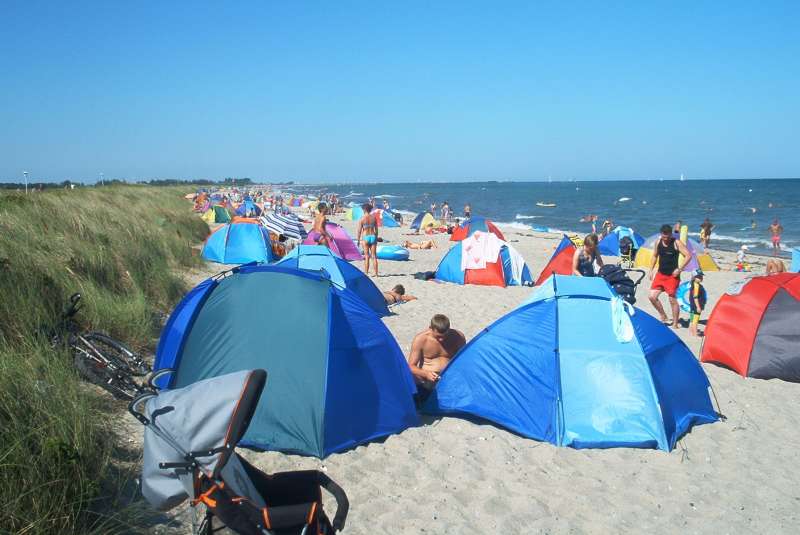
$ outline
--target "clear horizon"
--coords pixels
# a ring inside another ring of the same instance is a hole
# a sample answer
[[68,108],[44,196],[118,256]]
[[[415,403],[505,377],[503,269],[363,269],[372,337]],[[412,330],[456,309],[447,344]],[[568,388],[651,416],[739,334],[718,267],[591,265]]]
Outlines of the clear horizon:
[[587,3],[537,5],[521,2],[492,6],[468,2],[390,4],[297,2],[288,4],[255,2],[227,5],[212,2],[112,4],[92,0],[75,5],[12,1],[0,4],[0,68],[5,74],[0,90],[0,182],[23,182],[26,169],[31,182],[98,181],[102,172],[106,179],[265,177],[309,183],[429,182],[606,180],[697,179],[791,178],[800,175],[800,152],[795,148],[800,122],[800,70],[796,68],[800,47],[796,34],[800,2],[700,4],[680,1],[665,5],[634,4],[615,8]]

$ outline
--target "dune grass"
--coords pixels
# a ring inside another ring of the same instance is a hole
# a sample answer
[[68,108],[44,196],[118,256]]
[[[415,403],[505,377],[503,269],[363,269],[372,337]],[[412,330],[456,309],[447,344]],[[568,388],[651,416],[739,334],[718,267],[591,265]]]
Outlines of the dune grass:
[[122,484],[112,462],[119,453],[113,427],[117,417],[109,409],[107,396],[81,384],[67,354],[51,348],[42,333],[55,323],[69,294],[82,292],[84,306],[78,318],[86,328],[105,331],[140,350],[152,349],[159,333],[161,314],[168,312],[186,290],[179,271],[200,261],[191,255],[191,246],[204,238],[209,229],[192,211],[182,196],[186,189],[131,186],[54,190],[32,194],[0,194],[0,402],[0,524],[0,533],[79,533],[112,531],[99,503],[112,503]]

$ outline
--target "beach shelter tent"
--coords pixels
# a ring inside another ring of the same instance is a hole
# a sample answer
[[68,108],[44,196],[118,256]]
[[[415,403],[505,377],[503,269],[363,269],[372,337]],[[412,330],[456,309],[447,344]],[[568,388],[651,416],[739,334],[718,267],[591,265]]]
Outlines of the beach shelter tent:
[[800,247],[796,247],[792,249],[792,258],[791,262],[790,271],[795,273],[800,272]]
[[[719,271],[719,268],[711,257],[702,245],[690,237],[685,243],[693,258],[685,266],[684,271],[690,272],[699,268],[705,271]],[[635,267],[649,269],[653,254],[653,247],[660,238],[660,234],[656,234],[647,238],[641,246],[636,254],[635,263]],[[675,238],[678,239],[678,234],[675,234]]]
[[381,209],[377,209],[372,211],[375,213],[378,225],[383,227],[392,228],[401,227],[392,211]]
[[497,286],[503,287],[527,284],[532,284],[532,279],[529,268],[517,251],[510,245],[504,242],[501,247],[497,259],[493,262],[487,261],[483,269],[462,269],[463,240],[453,245],[440,262],[434,275],[437,280],[452,282],[458,284],[467,284]]
[[[353,240],[342,227],[329,221],[326,225],[327,232],[333,237],[333,241],[330,245],[332,252],[338,256],[348,261],[359,260],[364,259],[358,248]],[[317,245],[319,236],[317,232],[311,231],[302,243],[305,245]]]
[[204,244],[202,251],[202,257],[210,261],[228,264],[240,264],[252,262],[269,262],[273,260],[272,246],[268,231],[259,224],[240,220],[221,226],[209,235]]
[[576,246],[573,242],[567,235],[563,235],[562,239],[548,262],[537,279],[535,285],[539,286],[553,274],[568,275],[572,275],[572,262]]
[[526,303],[489,326],[462,348],[442,374],[437,386],[423,406],[423,411],[434,414],[467,414],[486,419],[529,438],[577,448],[635,447],[668,450],[694,425],[713,422],[718,418],[709,398],[709,381],[693,354],[675,334],[658,320],[638,309],[627,309],[602,278],[553,275],[537,289]]
[[430,212],[422,212],[415,217],[410,226],[411,230],[425,230],[431,223],[434,227],[438,227],[441,225]]
[[327,247],[316,245],[300,245],[292,250],[276,265],[324,273],[332,282],[339,287],[348,289],[358,296],[379,316],[385,316],[389,314],[384,296],[371,279],[360,270],[332,253]]
[[618,226],[598,243],[598,250],[602,255],[615,256],[620,256],[619,246],[620,240],[624,237],[630,238],[633,244],[633,249],[637,250],[645,243],[645,239],[628,227]]
[[708,320],[701,355],[701,361],[720,364],[743,376],[765,379],[775,378],[800,383],[800,273],[780,273],[766,276],[754,277],[732,287],[719,299]]
[[505,242],[505,238],[502,233],[492,221],[480,216],[474,216],[465,220],[453,230],[450,239],[452,241],[461,241],[470,236],[476,231],[486,232],[490,232],[497,236],[497,237]]
[[269,371],[269,386],[262,395],[250,425],[240,444],[261,449],[322,457],[419,424],[413,398],[415,386],[403,353],[392,335],[375,313],[352,291],[339,287],[319,273],[263,264],[240,266],[222,276],[209,278],[189,292],[173,311],[162,333],[157,349],[154,369],[170,368],[176,371],[163,379],[160,386],[180,388],[201,380],[243,370],[262,368]]
[[354,203],[350,203],[349,207],[345,214],[346,219],[352,221],[357,221],[361,219],[364,214],[363,210],[360,205]]
[[227,223],[231,221],[231,216],[227,209],[219,205],[213,205],[204,213],[202,217],[206,222],[211,223]]
[[235,213],[240,216],[245,216],[248,212],[254,215],[252,217],[257,217],[261,215],[262,209],[258,205],[248,198],[246,199],[236,208]]

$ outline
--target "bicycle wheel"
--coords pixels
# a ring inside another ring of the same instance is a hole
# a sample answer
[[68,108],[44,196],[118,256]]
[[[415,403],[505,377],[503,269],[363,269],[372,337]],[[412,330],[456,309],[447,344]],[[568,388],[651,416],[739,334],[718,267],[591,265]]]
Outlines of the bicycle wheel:
[[115,362],[119,367],[123,368],[131,374],[135,376],[144,376],[152,371],[151,366],[139,355],[120,342],[103,333],[97,332],[90,332],[82,336],[103,354],[107,358]]
[[137,395],[140,389],[127,372],[120,368],[112,361],[104,361],[97,357],[93,349],[85,346],[79,339],[72,346],[74,365],[80,376],[89,382],[101,387],[110,393],[116,398],[130,401]]

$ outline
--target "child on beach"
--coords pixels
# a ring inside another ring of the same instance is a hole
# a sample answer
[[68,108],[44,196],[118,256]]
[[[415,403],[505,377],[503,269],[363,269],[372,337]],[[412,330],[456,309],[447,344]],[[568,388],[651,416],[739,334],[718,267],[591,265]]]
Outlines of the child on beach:
[[399,284],[387,292],[383,292],[384,297],[387,305],[391,305],[395,304],[408,302],[413,300],[417,300],[417,297],[410,295],[406,295],[404,286]]
[[694,336],[701,336],[698,330],[698,326],[701,315],[706,304],[707,298],[706,291],[702,284],[704,274],[699,268],[693,272],[689,294],[690,314],[690,319],[689,323],[690,333]]

